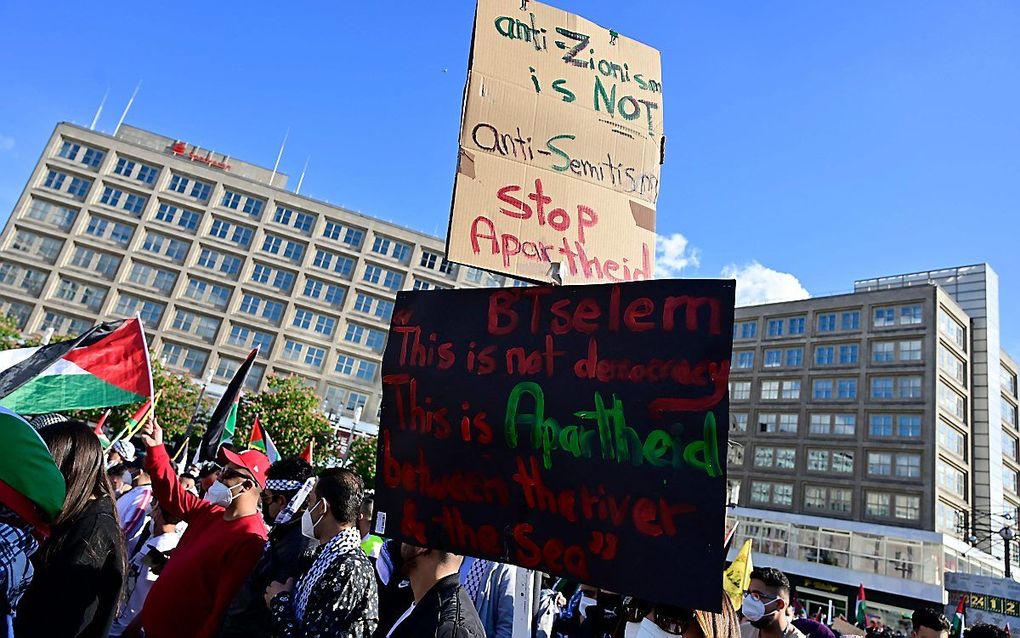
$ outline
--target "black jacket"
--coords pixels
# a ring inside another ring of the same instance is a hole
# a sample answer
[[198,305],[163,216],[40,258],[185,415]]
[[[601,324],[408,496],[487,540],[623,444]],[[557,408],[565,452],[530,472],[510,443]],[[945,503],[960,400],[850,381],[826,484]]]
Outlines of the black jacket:
[[411,614],[395,627],[391,638],[485,638],[485,633],[475,608],[468,594],[459,584],[459,574],[455,573],[440,580],[424,595]]
[[311,556],[307,554],[311,547],[311,541],[301,533],[300,516],[285,524],[274,526],[270,533],[267,548],[245,583],[238,592],[227,611],[219,634],[220,638],[265,638],[271,635],[271,616],[264,598],[266,587],[274,581],[285,582],[290,578],[297,578],[306,571],[311,562]]
[[45,558],[47,551],[41,548],[32,558],[36,571],[33,580],[18,606],[15,621],[15,635],[21,638],[106,638],[118,607],[125,577],[123,537],[115,516],[113,502],[108,499],[92,500],[82,514],[63,530],[56,531],[47,543],[57,543]]

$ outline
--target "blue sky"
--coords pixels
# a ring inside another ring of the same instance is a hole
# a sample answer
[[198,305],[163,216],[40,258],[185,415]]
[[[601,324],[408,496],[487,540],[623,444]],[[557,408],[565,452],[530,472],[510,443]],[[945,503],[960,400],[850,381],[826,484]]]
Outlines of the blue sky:
[[[857,278],[986,261],[999,272],[1005,346],[1020,356],[1020,260],[1017,255],[1020,195],[1020,4],[1011,1],[962,3],[933,0],[892,2],[619,2],[563,0],[553,3],[662,50],[667,151],[659,203],[659,233],[672,237],[667,258],[688,277],[737,273],[752,298],[845,292]],[[98,128],[110,132],[137,81],[144,83],[127,122],[271,167],[286,129],[291,133],[281,167],[295,182],[307,157],[311,159],[302,193],[438,234],[446,227],[456,156],[456,139],[473,12],[472,2],[174,3],[173,9],[133,3],[33,3],[0,2],[0,220],[5,220],[56,121],[66,120],[88,125],[105,91],[110,95]]]

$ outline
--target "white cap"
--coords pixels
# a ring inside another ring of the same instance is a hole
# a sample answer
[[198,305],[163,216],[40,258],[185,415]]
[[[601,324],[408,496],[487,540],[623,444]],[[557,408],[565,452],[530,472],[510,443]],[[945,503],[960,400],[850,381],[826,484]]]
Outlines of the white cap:
[[112,450],[118,452],[124,460],[129,462],[135,460],[135,446],[129,441],[121,440],[113,444]]

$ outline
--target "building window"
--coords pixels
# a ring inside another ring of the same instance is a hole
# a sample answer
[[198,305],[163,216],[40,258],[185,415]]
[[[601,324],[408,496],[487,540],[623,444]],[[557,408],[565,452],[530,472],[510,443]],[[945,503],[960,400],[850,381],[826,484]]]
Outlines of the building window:
[[779,337],[783,336],[784,330],[783,330],[785,322],[783,319],[776,319],[774,320],[768,320],[767,325],[767,333],[768,337]]
[[966,499],[966,476],[964,472],[939,459],[936,465],[936,484],[940,487],[962,499]]
[[886,518],[890,516],[890,503],[891,499],[889,494],[870,492],[866,492],[866,513],[870,516]]
[[1005,367],[1000,365],[1000,388],[1010,396],[1016,398],[1017,396],[1017,375]]
[[894,361],[895,346],[895,342],[876,342],[872,344],[872,361],[876,363],[888,363]]
[[966,436],[950,424],[939,418],[937,425],[937,431],[938,443],[944,448],[962,459],[966,457]]
[[805,317],[797,317],[788,319],[788,335],[799,335],[805,332]]
[[125,199],[123,208],[124,210],[137,216],[142,212],[147,202],[147,198],[141,195],[130,193]]
[[782,351],[778,350],[766,350],[764,353],[764,368],[778,368],[782,366]]
[[378,364],[376,363],[362,360],[360,362],[355,376],[369,382],[374,381],[378,368]]
[[777,381],[762,381],[760,397],[763,400],[774,400],[779,398],[779,389],[780,383]]
[[836,414],[834,418],[834,423],[833,434],[844,436],[851,436],[855,435],[856,415],[850,414]]
[[137,180],[147,185],[153,185],[158,177],[159,173],[159,169],[155,167],[146,165],[141,165],[137,175]]
[[310,328],[312,319],[314,315],[312,312],[304,309],[297,309],[294,316],[292,324],[295,327],[306,330]]
[[411,251],[411,247],[405,244],[399,242],[395,242],[392,252],[392,256],[395,260],[406,263],[410,256]]
[[304,344],[290,340],[286,340],[283,353],[283,358],[289,360],[294,361],[299,360],[304,348]]
[[921,434],[921,415],[897,415],[897,436],[905,438],[920,438]]
[[964,512],[953,507],[940,500],[936,502],[936,531],[951,534],[955,536],[960,536],[964,532],[966,525],[966,516]]
[[815,349],[815,365],[830,365],[834,363],[834,347],[830,346],[817,346]]
[[922,395],[922,388],[921,390],[922,378],[919,376],[912,376],[908,377],[899,377],[897,380],[897,386],[898,398],[903,399],[919,399]]
[[403,284],[403,275],[400,273],[390,271],[386,271],[383,284],[384,287],[395,291],[399,290]]
[[391,240],[380,236],[376,236],[371,251],[381,255],[389,255]]
[[1016,462],[1018,461],[1018,445],[1017,438],[1005,431],[1001,431],[1002,453],[1004,457]]
[[876,476],[891,476],[892,472],[892,455],[888,453],[882,453],[868,452],[868,463],[867,470],[869,475]]
[[919,519],[920,511],[920,497],[916,496],[900,495],[896,495],[895,500],[895,507],[894,514],[895,518],[905,520],[915,520]]
[[808,471],[824,472],[828,472],[829,468],[829,452],[822,450],[808,450],[807,467]]
[[966,418],[965,399],[956,392],[940,381],[938,387],[938,403],[941,408],[961,421],[965,422]]
[[833,399],[833,380],[828,379],[813,380],[813,398],[816,400]]
[[920,478],[920,467],[921,457],[917,454],[896,454],[896,465],[895,476],[902,478]]
[[304,359],[305,364],[318,369],[322,366],[326,351],[321,348],[309,346]]
[[839,363],[844,365],[857,364],[859,357],[859,347],[857,344],[839,345]]
[[838,473],[849,474],[853,473],[854,465],[854,453],[849,451],[832,451],[832,471]]
[[1002,471],[1003,488],[1015,494],[1019,491],[1017,486],[1018,480],[1017,471],[1012,469],[1007,466],[1003,466]]
[[750,400],[751,382],[747,381],[742,381],[740,382],[730,382],[730,400]]
[[955,344],[962,350],[966,350],[966,334],[965,329],[957,320],[952,317],[944,310],[940,309],[938,315],[938,325],[940,330]]
[[899,360],[904,362],[911,361],[922,361],[922,340],[908,340],[899,342]]
[[843,400],[852,400],[857,398],[857,379],[840,379],[837,383],[837,398]]
[[82,158],[81,163],[92,168],[98,168],[105,156],[105,153],[96,149],[88,148]]
[[735,368],[742,369],[750,369],[754,367],[754,351],[745,351],[734,353],[736,364]]
[[921,324],[923,320],[922,313],[922,309],[921,305],[909,305],[900,308],[900,319],[899,321],[901,325],[916,325]]
[[366,334],[365,345],[370,349],[381,352],[385,347],[386,333],[380,330],[368,329]]
[[336,320],[333,318],[323,315],[317,315],[314,331],[328,337],[332,337],[335,328]]
[[757,333],[757,321],[744,321],[742,322],[738,322],[734,324],[734,339],[752,339],[756,337]]
[[728,448],[727,457],[727,462],[728,466],[739,466],[743,465],[744,453],[744,447],[741,445],[735,445],[731,444]]
[[241,194],[227,190],[229,191],[225,191],[221,202],[221,206],[236,210],[241,202]]
[[780,414],[778,421],[778,428],[779,432],[796,434],[798,430],[798,414]]
[[874,377],[871,381],[871,399],[893,399],[894,381],[892,377]]
[[809,424],[809,433],[814,434],[829,434],[831,430],[832,414],[811,414]]
[[873,415],[870,416],[869,425],[869,435],[873,437],[891,437],[893,434],[893,415]]
[[79,211],[40,200],[33,199],[29,207],[27,215],[29,218],[67,231],[73,224]]
[[441,256],[427,251],[423,251],[419,263],[422,268],[435,269],[436,265],[442,258]]
[[59,157],[67,159],[71,161],[75,160],[80,150],[80,145],[69,141],[64,140],[58,154]]
[[874,308],[874,316],[873,325],[876,327],[886,327],[895,325],[895,308],[890,307]]
[[746,432],[747,428],[748,415],[745,413],[731,413],[730,416],[731,426],[731,430],[735,432]]
[[817,318],[817,330],[819,333],[832,332],[836,330],[836,314],[832,313],[827,314],[820,314]]
[[1017,426],[1018,421],[1017,416],[1017,407],[1005,398],[1000,396],[1000,408],[1002,422],[1015,429]]
[[113,207],[117,206],[123,194],[122,191],[109,187],[105,187],[102,195],[100,198],[100,203]]
[[781,398],[785,400],[795,400],[800,398],[801,380],[788,380],[782,382]]
[[803,364],[803,348],[792,348],[785,350],[786,367],[801,367]]
[[842,331],[859,330],[860,328],[860,311],[847,311],[841,313],[841,321],[840,325]]

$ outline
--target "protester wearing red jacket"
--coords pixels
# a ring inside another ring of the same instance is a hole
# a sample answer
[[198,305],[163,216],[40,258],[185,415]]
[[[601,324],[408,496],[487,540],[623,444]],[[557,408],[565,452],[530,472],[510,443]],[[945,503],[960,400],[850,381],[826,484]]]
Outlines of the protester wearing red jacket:
[[162,429],[151,421],[143,430],[142,438],[148,448],[146,465],[151,478],[154,497],[163,509],[187,522],[188,528],[149,593],[138,619],[148,638],[175,638],[179,637],[212,638],[218,631],[224,612],[262,554],[267,538],[267,531],[259,511],[260,496],[265,483],[269,460],[261,453],[252,449],[239,454],[226,450],[221,451],[225,465],[220,480],[230,492],[230,504],[224,507],[201,500],[181,487],[162,441]]

